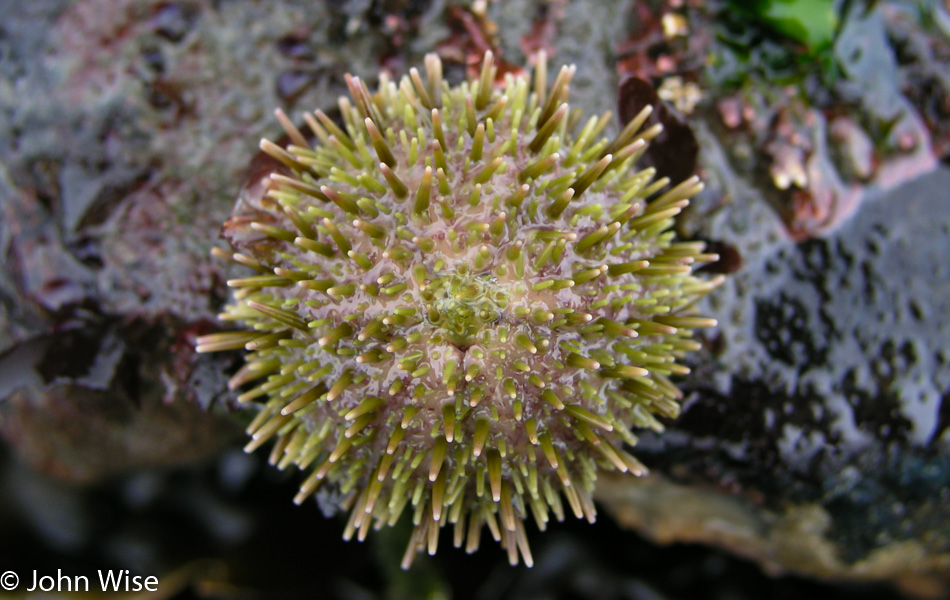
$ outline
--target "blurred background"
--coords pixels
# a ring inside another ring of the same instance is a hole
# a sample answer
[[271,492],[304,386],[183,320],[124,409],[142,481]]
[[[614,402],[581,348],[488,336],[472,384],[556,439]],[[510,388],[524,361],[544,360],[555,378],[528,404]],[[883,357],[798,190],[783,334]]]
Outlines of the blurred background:
[[[676,1],[524,0],[0,0],[0,540],[0,572],[88,575],[107,568],[160,577],[159,592],[125,594],[127,598],[547,599],[950,598],[950,170],[950,9],[946,0],[680,0]],[[530,536],[537,566],[512,568],[492,543],[470,557],[444,543],[436,558],[419,558],[408,573],[397,568],[409,530],[398,528],[371,535],[367,543],[342,542],[342,518],[290,502],[300,477],[267,467],[265,455],[244,455],[243,427],[252,415],[237,410],[225,383],[241,362],[237,353],[196,356],[194,338],[216,330],[228,273],[208,254],[241,189],[263,176],[258,140],[281,135],[272,111],[334,110],[349,72],[373,84],[382,70],[398,77],[436,51],[451,82],[462,81],[490,48],[507,73],[530,67],[529,59],[544,48],[551,66],[577,64],[570,102],[588,114],[610,111],[622,119],[638,101],[661,102],[665,130],[649,159],[674,180],[698,171],[708,186],[676,225],[681,238],[706,240],[722,259],[706,269],[730,275],[702,310],[719,321],[679,384],[687,392],[683,415],[661,435],[643,432],[636,454],[653,472],[644,479],[603,475],[598,485],[599,519],[595,525],[570,521]]]

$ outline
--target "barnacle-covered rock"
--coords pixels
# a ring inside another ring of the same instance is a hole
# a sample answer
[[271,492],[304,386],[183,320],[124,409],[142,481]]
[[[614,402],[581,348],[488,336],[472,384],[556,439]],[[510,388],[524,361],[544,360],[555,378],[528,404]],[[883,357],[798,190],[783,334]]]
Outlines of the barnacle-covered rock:
[[383,76],[374,94],[356,77],[347,77],[351,98],[341,98],[342,128],[321,111],[304,115],[314,144],[281,112],[276,113],[291,141],[285,148],[264,139],[260,147],[283,165],[270,176],[267,194],[240,207],[227,226],[234,252],[216,252],[258,273],[229,281],[235,298],[220,317],[244,330],[202,336],[198,351],[247,350],[246,364],[230,381],[231,389],[244,388],[239,400],[262,408],[250,427],[250,451],[275,438],[270,462],[309,471],[295,500],[300,503],[322,486],[350,515],[344,537],[363,536],[410,513],[415,527],[403,564],[424,548],[434,554],[441,527],[454,525],[454,543],[475,550],[484,525],[508,552],[511,562],[531,561],[523,524],[529,512],[542,530],[550,517],[564,518],[563,497],[577,518],[595,519],[591,493],[599,468],[642,474],[646,469],[623,448],[637,443],[631,428],[663,429],[657,416],[676,418],[680,393],[668,378],[688,371],[679,358],[698,347],[690,332],[716,323],[694,315],[693,304],[721,281],[694,278],[692,265],[716,259],[698,242],[675,241],[671,221],[702,186],[694,176],[674,187],[635,165],[660,126],[643,128],[652,109],[643,109],[612,141],[602,137],[611,115],[581,120],[566,104],[574,66],[562,68],[549,90],[543,55],[533,77],[507,75],[502,89],[495,89],[496,68],[488,52],[479,77],[455,87],[444,82],[436,55],[425,58],[425,79],[414,69],[397,83]]

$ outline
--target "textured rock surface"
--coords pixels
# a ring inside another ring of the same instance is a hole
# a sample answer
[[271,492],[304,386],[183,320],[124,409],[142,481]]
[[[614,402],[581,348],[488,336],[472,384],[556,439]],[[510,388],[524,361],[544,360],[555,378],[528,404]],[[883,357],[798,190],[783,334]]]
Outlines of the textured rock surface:
[[[662,540],[693,539],[717,543],[758,559],[774,569],[792,569],[824,577],[893,578],[916,590],[947,576],[950,558],[950,466],[947,400],[950,389],[950,327],[939,315],[948,310],[950,268],[945,259],[950,222],[950,208],[941,192],[950,184],[950,171],[943,169],[866,203],[854,218],[824,238],[795,245],[777,236],[757,247],[727,233],[741,230],[734,219],[756,213],[755,207],[736,208],[712,220],[710,232],[746,249],[746,268],[733,276],[730,288],[709,301],[723,325],[711,341],[717,355],[689,377],[695,393],[680,419],[661,436],[642,436],[639,447],[658,476],[638,486],[615,480],[600,489],[600,499],[617,510],[617,517]],[[765,231],[771,214],[759,214],[757,232]],[[714,484],[712,488],[683,486],[683,482]]]

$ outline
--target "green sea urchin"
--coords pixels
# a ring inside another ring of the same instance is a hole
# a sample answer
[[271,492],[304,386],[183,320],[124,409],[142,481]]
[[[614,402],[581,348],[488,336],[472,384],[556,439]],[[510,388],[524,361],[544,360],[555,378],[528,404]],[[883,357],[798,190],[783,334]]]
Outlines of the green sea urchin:
[[233,253],[217,252],[260,273],[228,282],[235,297],[220,319],[243,323],[245,330],[202,336],[198,352],[247,349],[246,365],[229,382],[233,390],[255,381],[238,399],[262,406],[249,428],[248,452],[277,437],[269,459],[281,469],[293,465],[310,472],[294,501],[300,503],[323,484],[350,514],[345,538],[395,523],[408,506],[415,527],[403,565],[422,549],[435,553],[440,528],[453,523],[455,545],[475,550],[484,524],[507,551],[511,562],[531,562],[523,522],[530,511],[541,530],[552,515],[563,519],[562,494],[575,516],[595,519],[591,494],[598,467],[642,474],[646,469],[622,448],[637,441],[630,427],[663,428],[654,415],[676,417],[680,395],[667,376],[688,372],[676,359],[699,346],[690,330],[715,325],[714,320],[692,316],[692,305],[720,282],[693,277],[691,265],[716,259],[698,242],[676,242],[670,224],[702,185],[694,177],[661,194],[669,182],[634,167],[659,125],[641,130],[651,111],[646,108],[611,141],[599,138],[611,119],[608,113],[580,125],[566,102],[574,67],[563,67],[548,91],[543,56],[533,77],[506,75],[504,89],[494,88],[496,69],[488,52],[478,78],[454,87],[444,83],[437,55],[425,57],[426,80],[414,69],[397,84],[383,75],[376,94],[355,77],[346,78],[351,96],[339,100],[345,131],[320,111],[303,116],[315,137],[315,146],[279,110],[277,114],[291,141],[285,149],[264,139],[260,147],[285,167],[271,175],[266,197],[241,208],[231,224]]

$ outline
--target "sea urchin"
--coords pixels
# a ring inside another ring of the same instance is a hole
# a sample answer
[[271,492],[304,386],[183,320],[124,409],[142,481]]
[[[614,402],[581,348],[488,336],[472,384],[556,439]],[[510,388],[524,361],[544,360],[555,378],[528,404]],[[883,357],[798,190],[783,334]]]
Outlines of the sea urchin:
[[503,89],[495,88],[496,68],[488,52],[478,78],[454,87],[443,81],[439,58],[426,56],[426,80],[414,69],[397,83],[383,76],[374,94],[356,77],[346,77],[351,97],[339,99],[343,128],[320,111],[303,116],[314,136],[312,145],[281,111],[276,112],[290,139],[286,149],[264,139],[260,147],[283,165],[270,176],[266,195],[243,206],[229,224],[232,252],[216,252],[259,273],[227,282],[235,294],[220,319],[243,324],[244,330],[202,336],[197,351],[247,350],[246,363],[229,383],[232,389],[255,383],[238,397],[262,408],[250,426],[249,451],[276,437],[270,460],[282,469],[292,465],[310,472],[294,501],[300,503],[323,485],[328,497],[350,512],[345,538],[395,523],[408,507],[414,527],[403,565],[423,548],[434,554],[442,526],[453,524],[455,545],[475,550],[484,524],[507,551],[512,562],[532,563],[523,523],[529,511],[541,530],[552,515],[563,519],[562,495],[575,516],[594,520],[592,490],[599,467],[641,474],[646,469],[622,448],[637,441],[630,427],[663,428],[655,416],[677,417],[680,394],[667,377],[688,372],[677,360],[698,345],[690,331],[716,322],[692,315],[693,304],[720,281],[694,278],[691,265],[714,260],[701,242],[676,242],[670,225],[702,185],[694,177],[662,193],[669,182],[635,165],[660,125],[642,129],[651,111],[647,107],[612,140],[600,138],[611,116],[594,117],[581,126],[566,102],[574,67],[563,67],[548,91],[543,56],[533,77],[506,75]]

